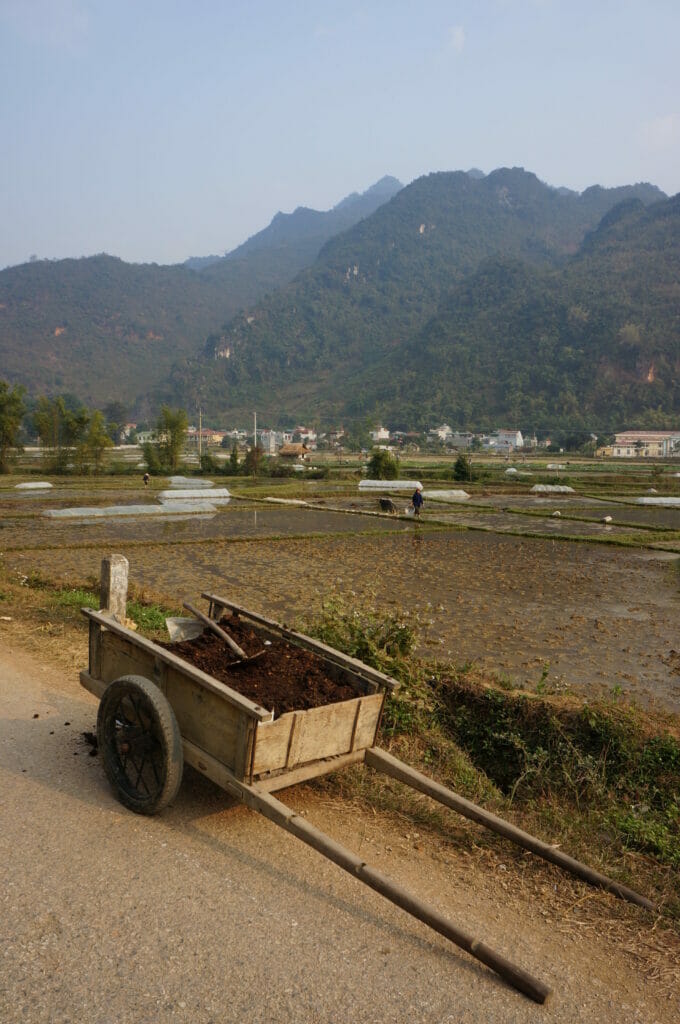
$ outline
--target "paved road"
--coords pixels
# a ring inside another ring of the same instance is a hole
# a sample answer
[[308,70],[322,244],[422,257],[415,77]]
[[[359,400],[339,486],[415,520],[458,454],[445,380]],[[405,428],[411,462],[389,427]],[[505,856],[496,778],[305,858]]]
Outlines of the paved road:
[[159,818],[145,819],[128,813],[114,799],[81,733],[94,725],[97,702],[78,686],[75,678],[11,648],[0,635],[0,994],[0,1020],[5,1024],[153,1024],[169,1022],[260,1024],[369,1024],[460,1024],[531,1021],[676,1022],[680,1006],[636,975],[632,959],[592,937],[582,941],[560,932],[542,915],[535,899],[518,900],[503,894],[502,876],[453,852],[445,857],[428,847],[406,851],[404,828],[325,802],[315,791],[297,789],[282,797],[372,862],[391,873],[498,949],[554,986],[555,994],[543,1008],[529,1002],[481,966],[265,820],[231,802],[202,778],[187,776],[176,804]]

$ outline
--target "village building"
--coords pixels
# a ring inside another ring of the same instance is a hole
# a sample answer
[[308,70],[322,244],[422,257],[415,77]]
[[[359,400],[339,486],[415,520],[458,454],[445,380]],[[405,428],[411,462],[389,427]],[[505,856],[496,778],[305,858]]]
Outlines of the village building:
[[516,450],[524,447],[524,441],[521,431],[517,430],[513,430],[499,429],[489,436],[482,438],[482,444],[485,449],[500,454],[508,454]]
[[203,448],[221,445],[223,440],[226,435],[225,431],[206,428],[199,429],[190,425],[187,430],[187,445],[193,447],[199,447]]
[[458,449],[466,449],[471,447],[475,436],[469,432],[462,432],[454,431],[450,436],[447,442],[449,446]]
[[156,429],[152,430],[140,431],[137,435],[137,444],[142,445],[148,443],[153,443],[159,439]]
[[281,446],[278,452],[278,456],[284,460],[293,461],[304,461],[308,459],[311,450],[303,443],[288,443]]
[[449,443],[453,433],[452,428],[447,424],[442,424],[441,426],[431,429],[428,433],[428,441],[435,442]]
[[258,432],[257,440],[260,447],[265,454],[270,455],[274,455],[280,446],[280,442],[277,442],[277,433],[272,430],[265,429]]
[[636,457],[657,458],[680,457],[680,430],[676,431],[627,431],[616,434],[614,442],[610,447],[612,457]]
[[286,443],[290,443],[294,437],[299,437],[299,442],[305,445],[308,450],[315,450],[317,443],[317,433],[314,429],[310,429],[304,426],[297,426],[292,434]]
[[378,444],[390,440],[390,431],[381,425],[369,433],[374,444]]

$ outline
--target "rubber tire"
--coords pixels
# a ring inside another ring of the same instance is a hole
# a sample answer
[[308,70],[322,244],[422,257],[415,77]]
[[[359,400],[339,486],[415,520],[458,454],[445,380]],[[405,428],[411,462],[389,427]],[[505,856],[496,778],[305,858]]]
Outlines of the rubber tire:
[[[105,773],[120,802],[134,812],[149,815],[156,814],[168,805],[176,796],[181,783],[183,770],[183,751],[180,730],[171,705],[156,685],[143,677],[130,674],[112,682],[105,691],[100,702],[97,719],[98,750],[101,756]],[[153,740],[158,744],[157,752],[160,756],[158,787],[154,793],[145,793],[131,783],[125,772],[115,740],[115,716],[121,702],[126,696],[131,696],[137,701],[153,724]]]

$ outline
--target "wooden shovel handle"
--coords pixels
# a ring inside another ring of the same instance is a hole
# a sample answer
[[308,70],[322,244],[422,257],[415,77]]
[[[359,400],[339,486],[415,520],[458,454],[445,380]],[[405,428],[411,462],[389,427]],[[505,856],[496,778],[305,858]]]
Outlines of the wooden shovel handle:
[[243,649],[218,625],[215,621],[188,602],[184,602],[183,607],[194,615],[198,619],[202,622],[218,636],[227,643],[230,648],[240,659],[245,660],[247,656]]

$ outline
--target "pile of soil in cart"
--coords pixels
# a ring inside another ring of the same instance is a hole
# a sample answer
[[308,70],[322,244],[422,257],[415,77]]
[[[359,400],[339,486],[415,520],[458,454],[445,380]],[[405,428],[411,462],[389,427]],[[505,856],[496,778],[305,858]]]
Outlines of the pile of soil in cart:
[[282,638],[271,636],[269,645],[248,625],[236,616],[224,616],[219,624],[250,657],[264,650],[263,654],[251,661],[234,664],[234,654],[222,639],[207,629],[196,639],[161,645],[266,709],[274,711],[275,718],[288,711],[308,709],[355,698],[360,695],[353,687],[329,678],[327,664],[320,656],[292,644]]

